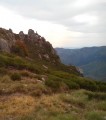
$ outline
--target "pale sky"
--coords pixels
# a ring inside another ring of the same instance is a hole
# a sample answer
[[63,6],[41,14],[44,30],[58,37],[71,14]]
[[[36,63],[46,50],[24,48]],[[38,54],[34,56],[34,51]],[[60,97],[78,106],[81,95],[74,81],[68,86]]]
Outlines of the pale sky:
[[37,31],[40,35],[45,37],[45,39],[51,43],[52,43],[53,47],[64,47],[73,48],[73,47],[77,48],[81,47],[98,46],[106,45],[106,0],[16,0],[0,0],[0,27],[8,29],[10,28],[14,31],[13,32],[17,33],[20,31],[24,31],[24,33],[27,33],[28,29],[32,29],[36,32]]

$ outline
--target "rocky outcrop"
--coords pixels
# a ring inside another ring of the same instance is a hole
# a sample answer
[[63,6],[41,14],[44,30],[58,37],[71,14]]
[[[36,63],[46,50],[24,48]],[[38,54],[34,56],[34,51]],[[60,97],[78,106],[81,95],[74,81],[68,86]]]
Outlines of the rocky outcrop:
[[51,59],[50,58],[48,54],[44,54],[43,57],[47,60]]
[[0,40],[0,51],[3,51],[10,52],[10,49],[7,41],[2,38]]
[[7,30],[6,30],[2,28],[0,28],[0,50],[3,51],[8,52],[12,51],[10,50],[12,46],[15,42],[15,36],[11,29]]
[[20,30],[19,35],[20,39],[23,40],[25,39],[25,35],[22,30],[21,32]]
[[28,30],[28,34],[24,34],[24,32],[22,31],[18,32],[20,33],[18,34],[13,33],[11,29],[7,30],[2,28],[0,28],[0,50],[2,51],[9,52],[13,52],[20,55],[28,55],[28,57],[41,60],[45,60],[50,62],[53,63],[60,62],[60,60],[54,49],[50,43],[46,41],[44,37],[40,36],[37,32],[35,34],[34,30],[30,29]]

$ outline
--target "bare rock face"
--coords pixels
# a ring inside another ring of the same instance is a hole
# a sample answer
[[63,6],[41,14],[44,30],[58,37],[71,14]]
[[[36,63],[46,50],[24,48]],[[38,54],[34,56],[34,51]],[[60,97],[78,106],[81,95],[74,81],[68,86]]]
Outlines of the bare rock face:
[[41,61],[42,59],[42,57],[40,53],[39,52],[38,56]]
[[11,28],[10,30],[9,28],[9,32],[12,33],[13,33]]
[[48,54],[44,54],[43,57],[47,60],[51,59],[50,58]]
[[15,36],[11,29],[7,30],[2,28],[0,28],[0,49],[1,51],[10,52],[11,46],[15,43],[16,39],[15,41]]
[[34,31],[35,30],[29,29],[28,32],[28,38],[30,41],[34,41],[36,39],[36,35]]
[[0,51],[10,52],[10,49],[7,41],[1,38],[0,41]]
[[34,30],[30,29],[28,31],[28,36],[32,36],[34,34]]
[[25,36],[22,30],[21,32],[20,30],[19,35],[20,39],[23,40],[24,40]]
[[52,49],[51,52],[53,55],[57,53],[56,52],[55,49]]
[[28,31],[28,39],[33,42],[37,42],[35,43],[40,44],[41,47],[42,41],[42,37],[36,32],[35,34],[34,30],[30,29]]
[[81,68],[77,67],[76,66],[77,71],[82,75],[83,75],[83,70]]
[[[6,34],[8,36],[8,39],[7,39],[10,45],[10,48],[12,44],[16,41],[15,36],[11,29],[9,29],[8,31],[6,31]],[[9,39],[9,40],[8,39]]]

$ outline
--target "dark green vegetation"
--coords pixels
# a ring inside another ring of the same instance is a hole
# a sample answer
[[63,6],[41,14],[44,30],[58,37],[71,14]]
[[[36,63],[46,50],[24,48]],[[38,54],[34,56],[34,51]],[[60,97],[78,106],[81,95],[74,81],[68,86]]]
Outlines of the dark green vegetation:
[[44,61],[30,60],[27,58],[20,57],[16,55],[15,55],[2,52],[0,54],[0,95],[9,95],[18,93],[21,94],[25,94],[33,96],[40,96],[43,94],[48,95],[53,93],[68,92],[73,89],[76,90],[85,89],[90,91],[99,92],[106,92],[106,83],[97,81],[93,81],[93,80],[82,77],[81,76],[76,70],[75,67],[71,66],[69,67],[64,65],[60,63],[57,64],[59,65],[53,65]]
[[[4,53],[0,53],[0,76],[3,78],[5,78],[5,75],[8,75],[9,79],[11,79],[11,80],[10,84],[15,82],[15,81],[20,83],[24,77],[30,78],[36,81],[37,78],[40,82],[46,83],[45,84],[50,91],[55,92],[63,91],[67,91],[70,89],[84,89],[92,91],[106,91],[106,83],[102,82],[94,81],[93,80],[82,77],[80,75],[75,69],[75,68],[70,66],[70,67],[64,65],[60,63],[60,65],[58,62],[58,65],[53,65],[48,63],[44,61],[29,60],[26,58],[18,57],[20,56]],[[1,86],[1,94],[5,93],[6,94],[4,90],[3,91]],[[5,91],[8,92],[10,91]],[[3,83],[3,80],[2,81]],[[5,81],[6,83],[6,80]],[[4,86],[4,83],[3,84]],[[1,85],[2,87],[2,84]]]
[[103,47],[91,47],[87,48],[87,47],[79,49],[68,49],[56,48],[57,52],[60,57],[62,62],[65,64],[78,66],[82,69],[83,69],[84,74],[85,76],[93,78],[93,79],[102,80],[106,81],[106,46],[101,46]]

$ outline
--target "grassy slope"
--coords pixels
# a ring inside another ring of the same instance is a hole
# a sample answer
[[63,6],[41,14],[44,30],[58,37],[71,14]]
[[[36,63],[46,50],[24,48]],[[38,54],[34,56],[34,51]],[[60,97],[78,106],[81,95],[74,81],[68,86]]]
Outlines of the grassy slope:
[[[46,119],[53,120],[105,120],[106,116],[106,101],[105,103],[106,98],[106,94],[105,94],[101,96],[105,96],[104,99],[99,99],[99,97],[95,99],[96,98],[89,99],[89,94],[92,94],[91,92],[90,91],[88,95],[88,92],[84,90],[74,91],[70,91],[72,92],[66,94],[62,93],[51,95],[44,95],[40,97],[35,97],[27,95],[19,94],[15,94],[10,96],[6,96],[0,97],[0,109],[1,113],[0,116],[1,120],[6,120],[4,119],[11,120],[9,119],[16,120],[48,120]],[[97,94],[98,93],[93,93],[93,94]],[[100,92],[99,95],[101,94]]]
[[[59,119],[66,120],[105,120],[106,102],[105,103],[106,98],[106,94],[104,93],[106,90],[106,84],[101,82],[93,81],[79,76],[77,72],[75,72],[74,67],[71,67],[71,72],[69,72],[70,67],[69,69],[67,66],[61,65],[54,65],[47,63],[44,61],[39,61],[26,58],[22,58],[18,56],[10,54],[2,53],[0,55],[0,120],[34,120],[47,120],[49,117],[49,120],[61,120]],[[47,69],[42,65],[44,65],[49,68]],[[87,90],[82,90],[82,89],[86,89]],[[90,92],[90,91],[94,91],[95,92]]]

